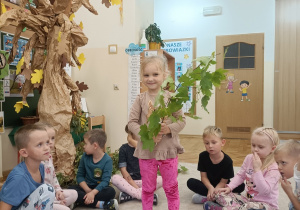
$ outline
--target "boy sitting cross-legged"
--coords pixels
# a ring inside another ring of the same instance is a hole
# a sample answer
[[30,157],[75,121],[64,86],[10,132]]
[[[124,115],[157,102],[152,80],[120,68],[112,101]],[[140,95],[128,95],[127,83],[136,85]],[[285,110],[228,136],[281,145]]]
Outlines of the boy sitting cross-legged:
[[[222,147],[226,144],[226,140],[222,138],[222,132],[220,128],[215,126],[209,126],[204,129],[203,136],[203,142],[205,146],[206,151],[200,153],[199,156],[198,167],[198,171],[200,171],[201,181],[195,178],[191,178],[187,181],[187,185],[189,189],[196,193],[192,198],[192,202],[198,204],[202,204],[208,200],[213,202],[216,189],[225,187],[229,182],[230,178],[234,177],[233,163],[231,158],[226,154],[222,151]],[[242,184],[233,191],[239,193],[243,192],[246,185]]]
[[25,125],[18,130],[15,135],[15,142],[20,154],[25,160],[16,166],[10,173],[0,192],[0,210],[24,210],[35,209],[52,210],[55,196],[55,191],[51,185],[44,184],[44,166],[40,162],[48,159],[50,154],[49,141],[49,136],[44,126],[38,125]]
[[84,136],[84,149],[85,153],[83,154],[79,164],[76,180],[80,184],[69,188],[74,189],[78,192],[77,204],[95,208],[107,209],[112,210],[118,209],[118,204],[116,199],[114,199],[115,195],[115,191],[109,184],[111,178],[112,170],[112,160],[109,155],[104,152],[104,149],[107,138],[105,132],[101,129],[95,129],[87,131]]

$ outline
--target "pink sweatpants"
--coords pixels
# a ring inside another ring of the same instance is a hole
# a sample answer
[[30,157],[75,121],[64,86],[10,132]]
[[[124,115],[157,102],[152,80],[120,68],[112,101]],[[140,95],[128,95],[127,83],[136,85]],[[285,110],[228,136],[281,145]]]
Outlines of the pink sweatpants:
[[[140,188],[136,188],[131,185],[120,175],[116,174],[117,175],[113,175],[111,179],[112,184],[116,186],[121,192],[125,192],[126,193],[134,198],[141,200],[142,194],[142,180],[134,180],[134,181],[137,185]],[[160,176],[158,176],[156,182],[156,190],[162,187],[162,177]]]
[[74,203],[77,199],[78,195],[76,190],[68,189],[62,189],[65,200],[65,204],[67,205],[64,205],[60,204],[60,201],[56,200],[56,197],[53,204],[53,210],[69,210],[71,209],[67,206],[69,206]]
[[143,210],[152,210],[153,204],[153,195],[156,188],[156,184],[157,172],[158,167],[162,176],[163,184],[163,188],[165,192],[168,202],[168,210],[179,210],[180,202],[177,177],[178,173],[178,158],[177,158],[166,159],[168,160],[145,159],[139,159],[140,172],[142,177],[142,202]]

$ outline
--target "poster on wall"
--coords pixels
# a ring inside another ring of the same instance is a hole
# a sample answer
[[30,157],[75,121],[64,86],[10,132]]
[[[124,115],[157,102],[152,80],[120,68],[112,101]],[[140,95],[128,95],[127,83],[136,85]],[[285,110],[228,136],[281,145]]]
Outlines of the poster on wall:
[[[194,62],[194,66],[192,62],[195,58],[196,60],[196,38],[184,38],[182,39],[176,39],[164,40],[165,44],[164,48],[161,48],[164,50],[174,57],[175,57],[175,85],[179,84],[178,80],[180,76],[186,73],[187,69],[196,67]],[[189,100],[184,104],[183,109],[184,113],[188,113],[188,111],[190,108],[192,104],[191,103],[193,99],[196,95],[193,87],[189,87]],[[194,110],[194,111],[196,115],[196,110]]]
[[[16,69],[10,69],[9,82],[8,82],[10,86],[9,89],[9,96],[7,97],[22,97],[22,95],[20,93],[23,86],[25,82],[25,75],[21,74],[16,75]],[[26,96],[29,97],[34,97],[33,90]]]
[[[10,52],[13,46],[13,42],[12,44],[13,39],[13,35],[6,33],[1,32],[1,49],[5,51]],[[27,45],[28,40],[24,38],[19,38],[18,42],[17,53],[13,62],[8,65],[16,66],[17,65],[19,61],[22,57],[25,47],[26,43]]]

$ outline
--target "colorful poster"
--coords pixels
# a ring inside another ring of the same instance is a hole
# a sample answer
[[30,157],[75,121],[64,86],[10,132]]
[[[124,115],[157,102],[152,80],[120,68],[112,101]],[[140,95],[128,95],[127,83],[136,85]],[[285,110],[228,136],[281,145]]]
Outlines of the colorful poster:
[[[180,39],[164,40],[165,44],[164,48],[161,48],[166,51],[174,57],[175,57],[175,85],[178,85],[178,80],[180,76],[186,73],[187,69],[192,68],[196,68],[194,67],[192,62],[196,57],[196,38],[189,38],[185,39]],[[191,102],[192,102],[194,96],[193,89],[191,86],[189,89],[189,94],[190,98],[188,102],[183,106],[183,110],[186,114],[187,113],[191,106]],[[195,112],[196,114],[196,109]]]
[[[22,87],[25,82],[25,77],[24,75],[20,73],[21,74],[16,75],[16,70],[10,69],[10,77],[9,81],[10,87],[10,92],[9,96],[12,97],[21,97],[21,94],[20,94]],[[33,92],[27,95],[27,97],[34,97]]]
[[[25,47],[25,46],[27,43],[29,41],[23,38],[20,38],[18,41],[17,53],[13,62],[8,65],[11,65],[15,66],[19,63],[18,62],[22,57]],[[5,51],[10,52],[13,46],[13,42],[12,44],[13,39],[13,35],[12,35],[5,33],[1,33],[2,35],[2,47],[1,49]]]

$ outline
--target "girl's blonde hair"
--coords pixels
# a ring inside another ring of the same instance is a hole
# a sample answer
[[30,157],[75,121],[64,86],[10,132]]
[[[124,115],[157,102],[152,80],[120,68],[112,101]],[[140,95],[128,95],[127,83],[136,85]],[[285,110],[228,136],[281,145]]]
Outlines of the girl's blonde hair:
[[[264,136],[270,141],[272,145],[277,147],[280,141],[277,131],[274,129],[273,128],[259,127],[260,128],[256,128],[253,132],[252,135]],[[275,161],[274,158],[274,152],[272,151],[265,159],[262,164],[261,170],[263,170],[267,168]]]
[[164,78],[168,77],[170,74],[170,70],[169,72],[167,58],[164,56],[150,56],[148,57],[144,57],[142,60],[140,68],[140,76],[141,80],[143,78],[143,74],[145,69],[147,65],[151,63],[155,64],[157,68],[163,72],[164,76]]

